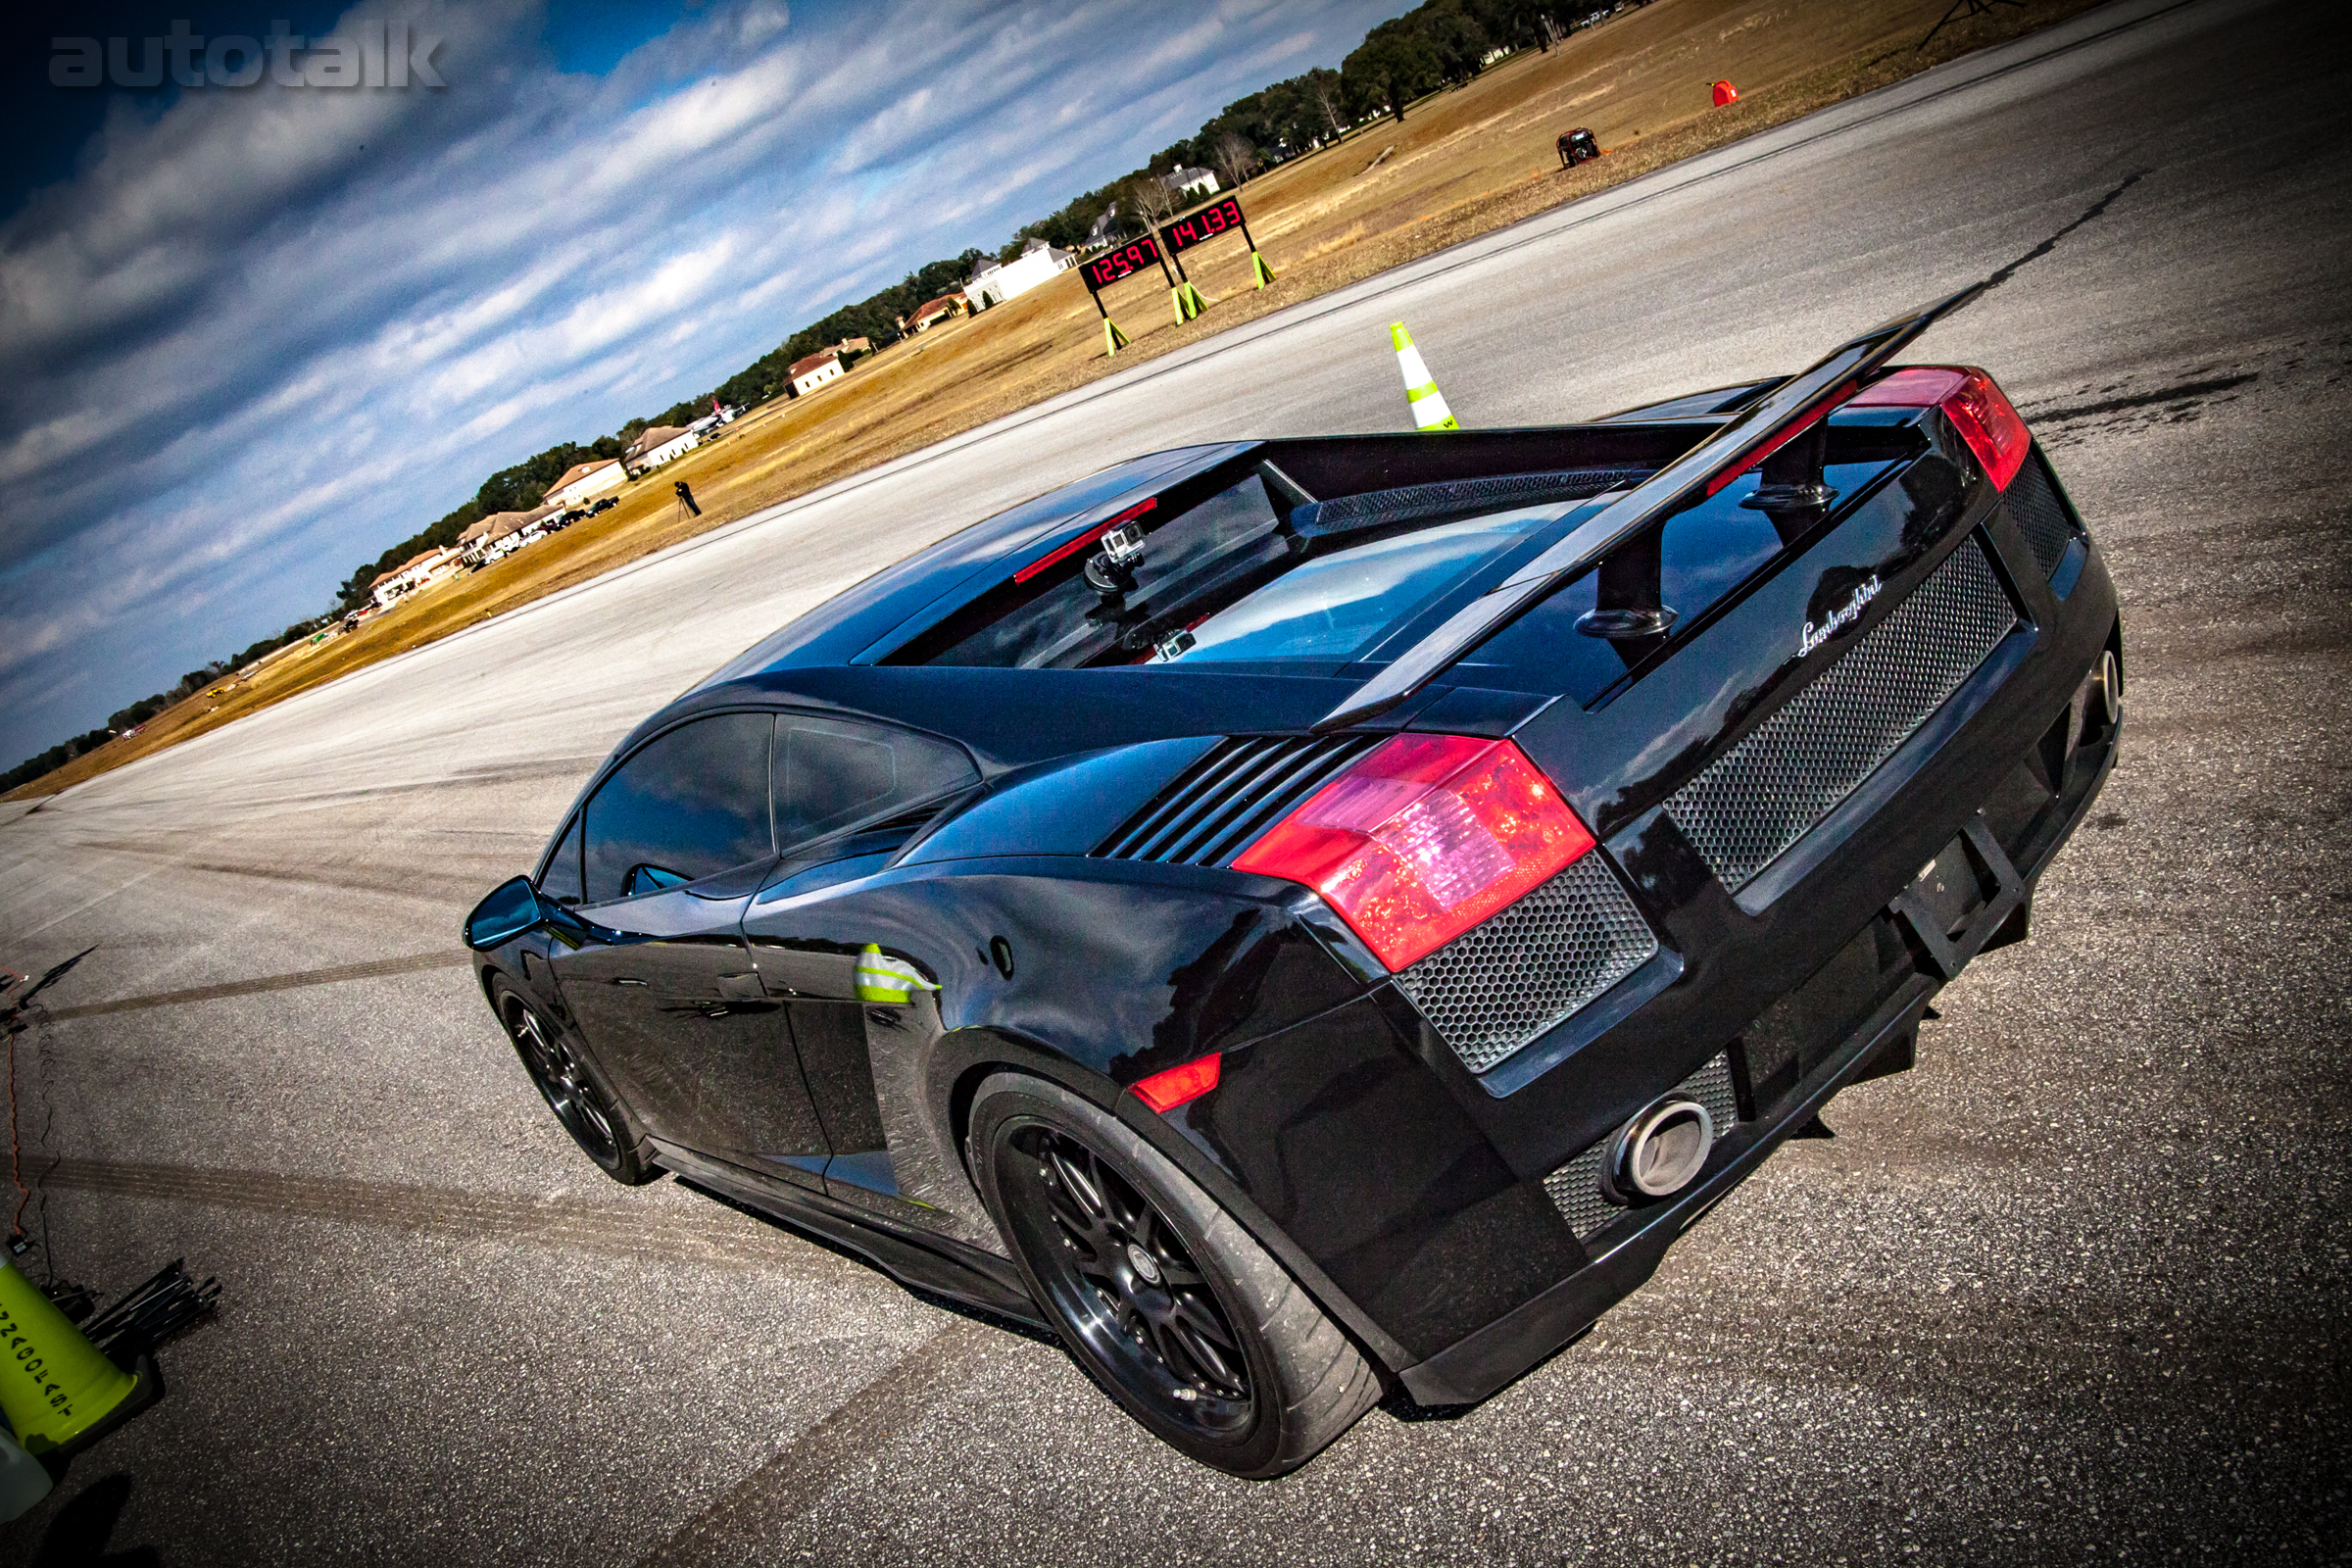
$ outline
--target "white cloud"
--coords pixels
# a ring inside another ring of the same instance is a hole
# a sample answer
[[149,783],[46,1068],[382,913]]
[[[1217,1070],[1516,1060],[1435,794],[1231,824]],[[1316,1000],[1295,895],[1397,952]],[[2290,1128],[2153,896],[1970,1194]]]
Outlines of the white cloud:
[[1127,6],[889,1],[829,14],[759,0],[700,8],[596,78],[556,68],[535,0],[363,0],[337,28],[391,15],[447,40],[435,58],[446,91],[194,90],[158,116],[116,105],[69,182],[38,192],[0,228],[0,765],[101,719],[105,711],[324,605],[351,568],[465,501],[479,478],[558,440],[589,438],[718,382],[808,321],[934,257],[1000,244],[1013,228],[1129,168],[1252,87],[1343,53],[1397,0],[1224,3],[1168,31]]

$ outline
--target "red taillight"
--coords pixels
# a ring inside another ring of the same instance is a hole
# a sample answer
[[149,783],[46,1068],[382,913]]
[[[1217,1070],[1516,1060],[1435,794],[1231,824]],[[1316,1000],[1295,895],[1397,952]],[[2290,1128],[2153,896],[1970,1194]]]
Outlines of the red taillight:
[[1163,1114],[1205,1094],[1219,1084],[1221,1055],[1213,1054],[1146,1077],[1133,1086],[1134,1092],[1156,1113]]
[[1850,399],[1849,407],[1882,406],[1936,407],[1941,409],[1973,452],[1997,490],[2005,490],[2026,459],[2032,439],[2025,423],[1991,378],[1980,368],[1922,367],[1897,370]]
[[1444,735],[1398,735],[1373,751],[1258,838],[1233,863],[1235,869],[1290,879],[1315,888],[1392,971],[1400,970],[1525,894],[1591,850],[1595,841],[1549,781],[1511,741]]

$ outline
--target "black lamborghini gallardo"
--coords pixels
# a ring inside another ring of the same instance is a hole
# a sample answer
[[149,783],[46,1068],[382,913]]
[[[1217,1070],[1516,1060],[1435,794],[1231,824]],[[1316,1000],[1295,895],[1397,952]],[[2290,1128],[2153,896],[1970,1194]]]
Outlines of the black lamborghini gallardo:
[[1054,1328],[1100,1385],[1155,1434],[1211,1466],[1265,1477],[1301,1464],[1396,1384],[1426,1404],[1482,1399],[1572,1338],[1651,1272],[1674,1238],[1851,1082],[1908,1068],[1931,999],[1975,954],[2025,938],[2034,880],[2089,806],[2116,758],[2122,679],[2118,600],[2098,552],[2018,415],[1982,370],[1889,364],[1954,299],[1861,337],[1802,373],[1558,427],[1219,444],[1140,457],[973,525],[792,622],[644,722],[591,778],[535,872],[490,894],[466,926],[487,999],[557,1115],[600,1166],[626,1183],[665,1169],[857,1250],[906,1281]]

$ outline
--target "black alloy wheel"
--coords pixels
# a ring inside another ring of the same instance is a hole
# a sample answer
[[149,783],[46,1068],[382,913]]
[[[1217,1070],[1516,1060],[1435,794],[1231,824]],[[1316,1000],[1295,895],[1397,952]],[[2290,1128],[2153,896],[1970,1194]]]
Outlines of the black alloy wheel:
[[604,1172],[625,1185],[641,1185],[659,1172],[640,1156],[622,1117],[558,1031],[516,993],[504,991],[499,1014],[527,1072],[558,1119],[579,1147]]
[[1157,1406],[1167,1420],[1222,1441],[1246,1431],[1254,1412],[1251,1385],[1242,1342],[1171,1221],[1104,1159],[1068,1132],[1033,1122],[1014,1133],[1012,1145],[1022,1157],[1000,1169],[1039,1272],[1061,1321],[1080,1337],[1125,1391]]
[[1148,1430],[1195,1459],[1238,1476],[1268,1479],[1299,1466],[1348,1430],[1381,1395],[1379,1376],[1351,1339],[1220,1203],[1159,1151],[1110,1113],[1054,1083],[1002,1071],[980,1085],[972,1100],[965,1147],[973,1176],[1029,1287],[1082,1368]]

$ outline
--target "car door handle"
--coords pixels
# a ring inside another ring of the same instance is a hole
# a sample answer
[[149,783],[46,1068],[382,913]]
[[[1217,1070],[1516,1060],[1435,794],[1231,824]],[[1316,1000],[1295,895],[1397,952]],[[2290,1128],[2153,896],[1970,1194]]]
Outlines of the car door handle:
[[650,983],[643,979],[631,977],[615,977],[612,983],[617,986],[644,988]]

